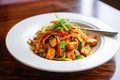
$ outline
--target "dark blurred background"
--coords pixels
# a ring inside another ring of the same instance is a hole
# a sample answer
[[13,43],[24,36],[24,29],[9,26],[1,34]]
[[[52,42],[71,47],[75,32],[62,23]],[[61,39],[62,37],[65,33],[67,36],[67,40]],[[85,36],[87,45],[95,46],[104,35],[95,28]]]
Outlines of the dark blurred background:
[[110,5],[115,8],[119,9],[120,11],[120,0],[100,0]]
[[[116,8],[120,10],[120,0],[100,0],[110,5],[115,8]],[[32,1],[36,1],[34,0],[0,0],[0,5],[10,4],[22,2]],[[39,0],[39,1],[40,1],[41,0]]]

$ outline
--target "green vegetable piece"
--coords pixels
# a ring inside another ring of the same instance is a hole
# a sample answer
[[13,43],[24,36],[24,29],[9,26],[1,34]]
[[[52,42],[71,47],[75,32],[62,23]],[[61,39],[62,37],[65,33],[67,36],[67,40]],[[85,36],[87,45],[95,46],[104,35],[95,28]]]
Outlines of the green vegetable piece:
[[68,30],[63,21],[63,19],[61,19],[56,13],[55,15],[56,17],[60,22],[63,28],[67,31],[68,31]]
[[45,56],[44,52],[39,52],[37,55],[41,57],[44,57]]
[[82,49],[82,45],[79,45],[78,48],[78,50],[81,50]]
[[80,55],[75,58],[77,59],[81,59],[86,58],[82,55]]
[[61,26],[61,23],[59,21],[55,23],[54,24],[52,27],[53,30],[61,29],[63,27],[59,27]]
[[78,50],[81,50],[83,42],[79,37],[77,37],[80,44],[78,47]]
[[60,48],[65,48],[65,42],[64,41],[60,41]]
[[79,42],[80,42],[81,45],[83,42],[79,37],[77,37]]

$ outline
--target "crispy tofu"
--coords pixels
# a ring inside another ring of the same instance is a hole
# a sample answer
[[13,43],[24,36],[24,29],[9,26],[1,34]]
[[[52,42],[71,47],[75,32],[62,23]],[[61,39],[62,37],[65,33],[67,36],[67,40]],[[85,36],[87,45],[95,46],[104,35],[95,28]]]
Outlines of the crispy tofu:
[[54,38],[50,40],[49,39],[49,44],[53,47],[55,47],[57,44],[57,40],[58,39]]
[[68,50],[66,53],[67,58],[71,58],[70,59],[74,60],[75,58],[74,50]]
[[66,46],[67,46],[68,49],[74,49],[78,48],[79,44],[79,43],[75,41],[73,42],[68,42]]
[[89,46],[93,47],[97,45],[97,39],[93,38],[88,38],[86,42],[84,43],[87,45],[91,45]]
[[48,50],[46,56],[46,58],[51,60],[54,59],[55,53],[55,49],[50,46],[48,46]]
[[90,56],[91,49],[86,46],[83,46],[81,50],[80,49],[81,54],[85,56],[86,58],[89,54]]

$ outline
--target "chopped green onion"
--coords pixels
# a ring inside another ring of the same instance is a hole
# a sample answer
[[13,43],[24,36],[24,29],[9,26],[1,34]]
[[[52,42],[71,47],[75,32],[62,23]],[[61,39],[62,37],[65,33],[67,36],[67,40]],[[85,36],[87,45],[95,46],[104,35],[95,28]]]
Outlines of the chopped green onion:
[[83,42],[79,37],[77,37],[80,44],[78,47],[78,50],[81,50]]
[[79,42],[80,42],[81,45],[83,43],[83,39],[82,41],[79,37],[77,37]]
[[64,41],[60,41],[60,48],[65,48],[65,42]]
[[75,58],[77,59],[81,59],[86,58],[82,55],[80,55]]
[[56,17],[60,22],[63,28],[67,31],[68,31],[67,27],[65,26],[62,19],[56,14],[55,15]]

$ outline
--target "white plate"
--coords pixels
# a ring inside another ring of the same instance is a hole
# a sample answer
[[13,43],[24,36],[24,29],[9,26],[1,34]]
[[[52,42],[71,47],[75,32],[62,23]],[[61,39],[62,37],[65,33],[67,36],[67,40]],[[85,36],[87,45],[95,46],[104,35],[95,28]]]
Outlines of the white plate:
[[27,41],[30,38],[32,38],[41,26],[48,24],[51,20],[55,20],[56,19],[54,14],[56,14],[63,18],[65,18],[77,20],[84,21],[93,25],[102,30],[114,30],[107,25],[93,18],[83,16],[79,14],[63,12],[59,12],[57,13],[49,13],[35,16],[28,18],[24,20],[23,20],[15,25],[13,27],[8,33],[6,39],[6,45],[9,51],[14,58],[26,65],[36,69],[48,71],[55,72],[71,72],[87,70],[98,66],[103,64],[111,59],[115,54],[118,51],[120,43],[119,45],[118,41],[119,43],[118,35],[114,37],[112,37],[101,35],[101,43],[98,49],[91,55],[86,58],[80,60],[68,61],[58,61],[48,60],[40,57],[34,54],[33,53],[29,48],[29,44],[28,46]]

